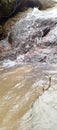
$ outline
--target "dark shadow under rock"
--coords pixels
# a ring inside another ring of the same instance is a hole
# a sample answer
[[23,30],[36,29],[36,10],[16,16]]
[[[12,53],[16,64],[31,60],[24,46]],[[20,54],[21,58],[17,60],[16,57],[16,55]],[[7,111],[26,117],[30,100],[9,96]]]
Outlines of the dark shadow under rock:
[[40,2],[38,1],[40,0],[28,0],[27,5],[27,7],[33,7],[31,8],[36,7],[38,7],[40,10],[42,7],[42,6]]

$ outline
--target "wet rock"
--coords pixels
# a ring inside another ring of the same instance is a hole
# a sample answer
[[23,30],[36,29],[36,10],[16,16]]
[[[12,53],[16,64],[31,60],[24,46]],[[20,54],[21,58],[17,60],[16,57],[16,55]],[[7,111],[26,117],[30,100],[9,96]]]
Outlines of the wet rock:
[[0,36],[2,34],[3,30],[1,24],[0,27]]
[[40,0],[27,0],[27,7],[33,7],[31,8],[36,7],[38,7],[40,10],[42,7],[41,2],[38,1]]
[[53,7],[56,3],[56,0],[39,0],[39,1],[42,5],[42,9],[45,9]]
[[4,39],[7,35],[7,34],[4,28],[2,28],[4,27],[0,25],[0,40]]
[[46,36],[49,32],[50,30],[50,28],[48,27],[44,28],[43,29],[43,33],[42,37]]
[[3,17],[7,16],[11,13],[15,6],[15,2],[17,1],[14,0],[9,0],[11,1],[7,0],[3,0],[5,1],[1,0],[0,3],[0,19]]
[[24,0],[26,1],[22,0],[3,0],[5,1],[1,0],[0,3],[0,21],[3,17],[4,18],[10,17],[13,13],[14,14],[15,11],[19,11],[23,9],[25,7],[37,7],[41,8],[42,7],[40,2],[38,1],[40,0]]
[[[3,52],[3,55],[1,55],[1,60],[5,58],[8,59],[8,58],[13,60],[14,59],[19,55],[23,55],[25,56],[25,60],[23,61],[34,62],[32,63],[36,62],[47,63],[48,61],[48,54],[49,56],[51,55],[47,53],[49,52],[45,52],[45,50],[43,48],[46,47],[45,49],[49,47],[48,46],[52,48],[54,46],[55,48],[55,44],[57,47],[57,14],[52,16],[51,15],[52,12],[55,13],[55,10],[49,11],[51,10],[43,11],[39,11],[39,10],[35,8],[34,10],[26,15],[20,19],[16,18],[17,19],[11,27],[11,23],[10,25],[8,35],[6,39],[2,40],[2,42],[0,42],[0,52]],[[52,61],[51,57],[50,59],[49,57],[50,61],[51,63]],[[40,51],[39,51],[41,48],[43,49]],[[55,56],[54,60],[56,58]],[[41,54],[42,52],[42,56]],[[36,48],[38,49],[35,49]],[[52,53],[53,55],[53,52]]]
[[[17,22],[15,26],[13,28],[9,34],[8,40],[10,44],[11,44],[13,48],[19,48],[19,50],[22,50],[20,51],[25,53],[27,49],[28,50],[32,47],[40,45],[40,44],[51,45],[55,42],[57,43],[56,40],[57,35],[56,32],[56,25],[57,27],[56,23],[56,20],[54,21],[50,19],[48,20],[43,19],[45,20],[41,19],[43,20],[38,19],[40,20],[35,20],[34,24],[33,21],[30,21],[31,26],[30,24],[28,29],[29,19],[27,20],[25,17],[21,22]],[[55,31],[55,36],[54,33],[54,29]],[[37,26],[38,23],[38,28]],[[27,29],[26,27],[27,25]],[[25,51],[22,51],[23,50]]]
[[[42,8],[43,9],[54,6],[54,4],[57,2],[53,0],[0,0],[0,20],[3,18],[8,17],[9,17],[13,14],[14,14],[15,11],[19,11],[24,9],[26,7],[39,7],[41,9]],[[1,22],[2,21],[0,21],[0,22]]]

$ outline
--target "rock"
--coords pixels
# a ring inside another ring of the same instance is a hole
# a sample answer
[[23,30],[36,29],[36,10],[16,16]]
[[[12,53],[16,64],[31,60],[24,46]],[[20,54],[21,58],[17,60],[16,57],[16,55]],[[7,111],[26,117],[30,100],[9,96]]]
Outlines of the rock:
[[0,25],[0,40],[1,40],[7,36],[7,34],[4,28],[2,28],[4,27]]
[[43,33],[42,37],[46,36],[49,32],[50,31],[50,27],[47,27],[43,29]]
[[0,27],[0,37],[2,35],[3,31],[1,24]]
[[56,0],[39,0],[40,4],[41,2],[42,8],[43,9],[45,9],[53,7],[56,3]]
[[41,4],[40,4],[39,0],[1,0],[0,3],[0,21],[2,18],[9,17],[17,10],[20,11],[22,9],[26,6],[26,7],[30,7],[39,6],[37,7],[41,8]]
[[[11,30],[8,37],[8,41],[11,45],[13,48],[19,48],[19,53],[21,49],[21,52],[27,52],[27,50],[28,50],[34,46],[37,46],[41,44],[46,45],[51,45],[55,42],[56,44],[57,37],[56,30],[57,32],[56,28],[57,28],[56,22],[57,20],[53,20],[49,19],[45,20],[46,19],[40,19],[40,18],[34,21],[34,24],[33,21],[33,20],[29,22],[29,18],[28,20],[26,17],[20,22],[17,21],[16,23]],[[38,28],[37,26],[38,23]],[[29,29],[28,27],[29,24]],[[22,51],[25,50],[26,50],[26,51]],[[33,25],[31,24],[33,23]],[[26,27],[27,25],[27,29]]]
[[11,12],[12,12],[14,8],[16,3],[15,2],[17,1],[13,0],[8,1],[10,0],[3,0],[5,1],[1,0],[0,3],[0,19],[6,16],[9,16]]
[[41,9],[42,8],[43,9],[54,6],[54,4],[57,2],[53,0],[0,0],[0,21],[1,23],[1,19],[6,17],[7,18],[11,16],[13,14],[14,14],[15,11],[19,11],[23,9],[25,8],[23,7],[39,7]]
[[[48,62],[48,59],[50,59],[50,62],[53,62],[53,60],[56,62],[56,56],[54,59],[51,59],[51,54],[53,55],[53,51],[50,55],[51,50],[50,52],[50,50],[45,50],[46,48],[50,48],[52,49],[54,44],[54,46],[56,49],[55,44],[57,47],[57,14],[56,12],[57,8],[49,10],[44,11],[40,11],[36,8],[34,8],[32,12],[30,12],[24,11],[27,13],[25,14],[19,19],[20,12],[18,16],[19,17],[14,17],[14,19],[11,18],[11,22],[9,19],[6,23],[6,27],[4,26],[5,29],[7,26],[8,28],[9,21],[10,23],[8,34],[8,37],[7,38],[2,40],[1,42],[0,40],[0,51],[1,51],[3,55],[1,56],[0,60],[4,58],[3,57],[7,59],[8,57],[8,59],[12,57],[13,60],[15,58],[13,58],[16,54],[16,56],[21,55],[23,55],[30,58],[27,58],[27,62],[28,60],[33,62],[35,60],[37,62]],[[1,32],[0,34],[3,34],[3,30],[1,26]],[[40,54],[41,55],[43,51],[44,55],[43,56],[39,56],[39,52]],[[33,59],[34,60],[29,60],[33,58],[30,57],[34,57]],[[55,14],[55,16],[53,15],[50,14]],[[36,55],[37,55],[36,58],[35,55]],[[35,49],[36,47],[36,51]],[[39,51],[40,49],[40,53]],[[29,57],[28,55],[29,53]],[[49,58],[48,56],[49,54]],[[33,55],[34,53],[34,56]]]
[[27,7],[33,7],[31,8],[36,7],[38,7],[40,10],[42,7],[41,2],[38,1],[40,0],[27,0]]

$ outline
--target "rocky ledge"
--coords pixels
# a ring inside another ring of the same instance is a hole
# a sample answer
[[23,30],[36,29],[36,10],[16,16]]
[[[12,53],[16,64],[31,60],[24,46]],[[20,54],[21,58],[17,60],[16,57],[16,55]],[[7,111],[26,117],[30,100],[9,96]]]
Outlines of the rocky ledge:
[[[54,7],[52,7],[52,8],[40,11],[38,8],[35,8],[31,10],[26,11],[22,14],[19,13],[15,16],[6,22],[2,30],[2,27],[0,27],[1,32],[0,35],[1,36],[5,38],[1,40],[1,37],[0,40],[0,62],[3,62],[5,60],[17,61],[18,59],[18,63],[20,60],[19,58],[19,61],[18,58],[21,54],[21,61],[24,63],[28,63],[27,62],[31,63],[31,62],[35,63],[39,63],[39,62],[43,63],[48,63],[57,62],[57,31],[57,6]],[[3,29],[5,30],[5,33],[2,32],[4,32]],[[22,57],[23,55],[23,59]]]
[[[17,18],[17,20],[16,21],[16,17],[10,20],[10,22],[8,21],[4,26],[4,28],[8,27],[8,30],[6,38],[4,38],[4,39],[0,41],[0,61],[2,61],[6,59],[6,60],[10,59],[11,60],[16,60],[19,55],[24,55],[23,62],[49,62],[47,61],[52,62],[56,62],[57,60],[56,61],[57,48],[56,50],[57,46],[57,13],[56,15],[55,10],[57,10],[57,8],[52,8],[50,11],[50,9],[45,11],[41,11],[36,8],[34,9],[30,13],[26,13],[21,19]],[[54,14],[55,12],[55,15],[51,15],[52,13]]]

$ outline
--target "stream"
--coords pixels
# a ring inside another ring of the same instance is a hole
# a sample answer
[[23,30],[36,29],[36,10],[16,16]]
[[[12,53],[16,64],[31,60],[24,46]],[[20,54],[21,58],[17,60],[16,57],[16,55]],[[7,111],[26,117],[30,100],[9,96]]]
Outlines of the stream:
[[29,9],[24,11],[25,12],[18,13],[13,17],[11,18],[5,23],[4,28],[5,28],[7,33],[7,37],[6,37],[0,41],[0,130],[57,130],[57,4],[54,4],[56,5],[51,7],[40,11],[38,8]]

